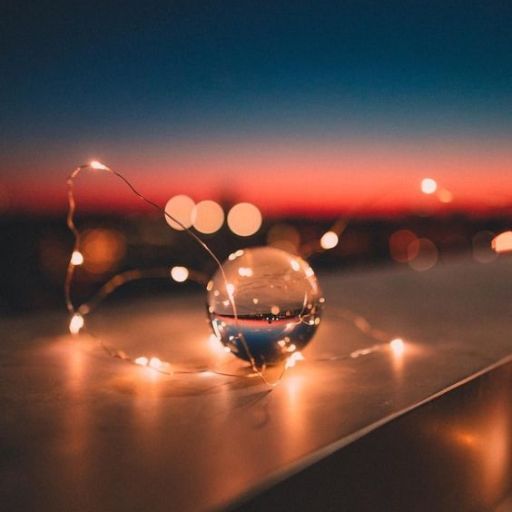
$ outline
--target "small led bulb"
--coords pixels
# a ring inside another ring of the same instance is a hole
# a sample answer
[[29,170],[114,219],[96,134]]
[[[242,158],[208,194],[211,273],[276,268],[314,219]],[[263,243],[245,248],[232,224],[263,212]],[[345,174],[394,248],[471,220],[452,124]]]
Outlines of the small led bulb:
[[82,265],[84,261],[84,259],[83,255],[80,251],[76,250],[74,250],[71,257],[70,261],[71,265],[76,266]]
[[84,319],[82,315],[78,313],[75,313],[71,318],[69,325],[69,329],[71,334],[78,334],[83,327],[84,327],[85,323]]
[[92,160],[89,164],[89,165],[92,169],[99,170],[110,170],[107,166],[100,162],[96,160]]

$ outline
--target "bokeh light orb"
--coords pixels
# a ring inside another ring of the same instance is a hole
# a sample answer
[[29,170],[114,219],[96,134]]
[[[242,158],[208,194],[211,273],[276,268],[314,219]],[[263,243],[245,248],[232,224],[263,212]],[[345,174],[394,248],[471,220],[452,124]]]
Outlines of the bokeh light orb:
[[435,266],[438,260],[438,250],[435,244],[431,240],[424,238],[420,238],[408,245],[409,258],[409,266],[414,270],[422,272],[430,269]]
[[419,244],[417,244],[418,237],[411,231],[407,229],[401,229],[393,232],[389,239],[389,252],[391,257],[396,261],[401,263],[405,263],[416,257],[419,249]]
[[196,230],[204,234],[210,234],[214,233],[220,229],[224,222],[224,212],[221,206],[213,200],[205,200],[198,203],[195,207],[195,217],[193,225]]
[[124,257],[126,250],[126,240],[123,234],[117,230],[105,228],[97,228],[86,230],[82,235],[82,249],[80,253],[81,258],[75,254],[72,257],[76,263],[80,262],[89,273],[100,274],[113,270],[119,262]]
[[423,178],[421,182],[421,191],[425,194],[429,195],[435,193],[438,187],[437,183],[434,179],[430,178]]
[[170,273],[171,273],[171,277],[174,281],[179,282],[184,282],[188,279],[189,275],[189,271],[186,267],[180,266],[174,266],[173,268],[172,266]]
[[506,231],[501,233],[492,240],[492,246],[493,250],[497,253],[501,253],[512,252],[512,231]]
[[[178,195],[173,197],[166,203],[165,210],[166,213],[165,218],[170,227],[180,231],[191,227],[195,219],[195,202],[189,197],[185,195]],[[175,218],[179,223],[174,221]]]
[[[223,265],[226,280],[219,269],[207,285],[207,302],[209,318],[214,334],[236,356],[247,361],[253,360],[259,366],[267,364],[275,364],[288,358],[294,353],[303,349],[313,337],[319,325],[324,301],[317,279],[309,264],[299,257],[273,247],[258,247],[238,251],[232,254]],[[233,303],[236,309],[236,319]]]
[[227,222],[229,227],[232,232],[239,236],[250,236],[256,233],[260,229],[262,222],[262,216],[260,211],[254,204],[244,202],[243,203],[239,203],[232,207],[228,213]]
[[332,231],[328,231],[321,237],[320,244],[322,248],[322,249],[327,250],[331,249],[337,246],[339,241],[339,237],[336,233]]

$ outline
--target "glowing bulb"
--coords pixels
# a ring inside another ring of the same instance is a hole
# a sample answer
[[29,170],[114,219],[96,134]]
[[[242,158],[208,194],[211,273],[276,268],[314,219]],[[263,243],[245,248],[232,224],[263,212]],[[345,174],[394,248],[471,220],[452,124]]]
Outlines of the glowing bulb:
[[339,241],[339,237],[336,233],[332,231],[328,231],[321,237],[320,244],[322,248],[326,250],[331,249],[337,246]]
[[92,160],[89,164],[89,165],[92,169],[99,170],[110,170],[107,166],[100,162],[96,160]]
[[134,360],[134,363],[141,366],[147,366],[149,361],[147,357],[141,356]]
[[250,236],[257,232],[260,228],[262,223],[262,216],[260,211],[255,205],[248,203],[238,203],[229,210],[227,219],[228,225],[232,232],[240,236]]
[[502,233],[495,237],[492,241],[492,246],[493,250],[497,253],[501,253],[508,252],[512,251],[512,231],[507,231]]
[[71,334],[78,334],[80,330],[84,327],[85,322],[83,317],[80,313],[75,313],[71,318],[69,325],[69,329]]
[[174,266],[171,270],[171,276],[174,281],[179,282],[184,282],[188,279],[189,275],[189,272],[187,268],[182,266]]
[[425,194],[429,195],[435,193],[438,187],[437,183],[434,179],[430,178],[424,178],[421,182],[421,191]]
[[403,339],[399,338],[396,338],[390,341],[390,347],[394,355],[399,356],[403,354],[405,349],[405,345]]
[[199,202],[195,207],[194,214],[195,219],[193,223],[194,228],[201,233],[208,234],[214,233],[220,229],[224,221],[224,213],[222,207],[214,201],[208,200]]
[[81,252],[77,250],[74,250],[72,254],[71,259],[70,261],[71,265],[78,266],[83,264],[84,260],[84,258]]

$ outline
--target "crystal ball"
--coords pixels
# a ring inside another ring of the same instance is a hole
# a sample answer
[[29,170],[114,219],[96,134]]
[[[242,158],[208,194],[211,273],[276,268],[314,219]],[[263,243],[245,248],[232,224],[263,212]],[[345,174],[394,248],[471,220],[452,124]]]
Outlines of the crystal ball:
[[279,363],[306,346],[314,335],[320,322],[324,299],[316,277],[310,265],[299,257],[273,247],[258,247],[235,251],[223,264],[224,276],[219,268],[207,286],[207,304],[210,323],[215,335],[236,356],[247,361],[252,361],[259,366]]

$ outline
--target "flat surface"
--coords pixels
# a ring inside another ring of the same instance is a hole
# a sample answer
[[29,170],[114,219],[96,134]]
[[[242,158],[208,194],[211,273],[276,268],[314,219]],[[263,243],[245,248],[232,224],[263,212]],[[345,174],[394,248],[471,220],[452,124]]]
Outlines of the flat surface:
[[[339,448],[383,422],[510,354],[510,333],[512,258],[503,258],[497,263],[482,265],[462,261],[443,265],[425,273],[391,269],[350,275],[321,275],[327,306],[318,334],[304,352],[307,360],[290,370],[270,394],[258,379],[238,379],[211,374],[166,376],[107,357],[97,343],[87,338],[76,340],[64,335],[67,320],[64,315],[1,320],[0,372],[0,397],[3,411],[0,417],[0,499],[9,509],[66,510],[206,510],[226,506]],[[242,366],[228,354],[223,356],[209,339],[202,295],[181,299],[164,299],[102,309],[90,322],[100,339],[136,355],[158,354],[178,369],[207,366],[238,371]],[[406,339],[404,354],[394,353],[385,343],[379,347],[349,320],[349,310],[363,316],[376,328]]]

